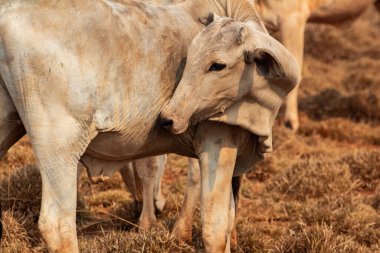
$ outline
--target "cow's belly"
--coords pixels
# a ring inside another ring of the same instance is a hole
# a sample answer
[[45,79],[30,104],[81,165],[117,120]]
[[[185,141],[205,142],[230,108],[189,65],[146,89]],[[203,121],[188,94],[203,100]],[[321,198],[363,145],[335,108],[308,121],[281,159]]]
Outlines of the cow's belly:
[[123,136],[113,133],[102,133],[95,137],[88,147],[84,155],[101,160],[116,161],[124,161],[165,154],[170,153],[174,153],[189,157],[195,157],[195,153],[191,135],[189,132],[181,135],[171,135],[168,131],[162,130],[154,134],[150,134],[136,139],[134,136]]
[[[141,139],[138,141],[134,141],[133,138],[122,137],[117,134],[113,133],[101,133],[91,142],[86,151],[85,154],[98,159],[114,161],[123,160],[129,160],[139,158],[143,156],[148,156],[155,153],[150,150],[145,149],[149,141],[146,139]],[[160,151],[157,149],[156,153]]]
[[347,20],[351,20],[355,18],[361,14],[374,0],[359,0],[361,1],[355,0],[309,0],[311,13],[308,22],[325,23],[331,23],[342,22]]

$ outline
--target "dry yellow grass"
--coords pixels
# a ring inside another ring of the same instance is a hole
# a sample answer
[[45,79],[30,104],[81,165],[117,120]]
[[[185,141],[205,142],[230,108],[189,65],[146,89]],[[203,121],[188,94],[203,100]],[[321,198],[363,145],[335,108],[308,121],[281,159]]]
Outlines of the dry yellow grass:
[[[380,73],[380,16],[372,9],[352,25],[339,28],[319,25],[309,25],[306,37],[306,50],[304,74],[300,98],[301,126],[299,134],[295,135],[277,123],[274,129],[274,140],[275,152],[248,174],[243,186],[241,205],[237,222],[239,244],[235,252],[313,253],[358,252],[380,252]],[[192,245],[181,244],[170,239],[170,231],[177,217],[185,189],[187,159],[171,155],[164,178],[164,192],[167,197],[167,204],[156,225],[151,232],[141,233],[136,229],[137,217],[130,195],[126,191],[120,176],[116,176],[106,183],[92,186],[84,175],[80,180],[77,221],[81,252],[197,252],[202,249],[200,223],[198,217],[194,224],[194,237]],[[0,198],[3,208],[4,237],[1,243],[1,252],[45,252],[46,248],[40,238],[37,227],[41,189],[39,174],[34,165],[33,153],[26,138],[19,143],[0,162]]]

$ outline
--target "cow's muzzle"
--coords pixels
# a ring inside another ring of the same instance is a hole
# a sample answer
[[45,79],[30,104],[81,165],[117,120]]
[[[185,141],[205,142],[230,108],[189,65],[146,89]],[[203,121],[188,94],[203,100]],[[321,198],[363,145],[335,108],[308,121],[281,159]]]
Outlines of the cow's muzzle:
[[173,126],[173,120],[171,119],[165,118],[161,116],[159,120],[159,126],[162,127],[167,130],[171,130],[171,129]]
[[188,126],[188,120],[186,120],[178,114],[174,113],[166,107],[161,113],[158,123],[159,123],[159,126],[169,131],[173,134],[180,134],[186,131]]

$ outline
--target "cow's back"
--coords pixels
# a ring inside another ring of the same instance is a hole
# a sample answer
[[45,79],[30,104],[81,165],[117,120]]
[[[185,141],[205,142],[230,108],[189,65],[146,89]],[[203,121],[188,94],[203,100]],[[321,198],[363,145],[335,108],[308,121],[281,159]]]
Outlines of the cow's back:
[[[37,102],[45,105],[58,104],[73,115],[73,118],[93,120],[97,129],[102,132],[120,132],[125,139],[115,138],[136,149],[145,145],[145,140],[154,124],[161,107],[171,94],[181,74],[179,68],[187,53],[187,49],[198,29],[188,15],[180,13],[180,9],[175,6],[167,8],[159,8],[141,3],[123,0],[124,4],[111,1],[89,0],[63,0],[59,1],[15,1],[3,8],[0,18],[1,61],[5,70],[13,76],[6,80],[9,93],[17,99],[20,116]],[[46,106],[47,110],[57,113],[56,109]],[[37,122],[38,116],[30,118]],[[31,99],[31,92],[35,98]]]
[[348,20],[352,20],[361,14],[368,6],[374,2],[373,0],[320,0],[309,0],[310,12],[309,22],[324,23],[337,23],[342,22]]
[[352,20],[358,16],[370,5],[375,2],[372,0],[359,0],[361,1],[353,0],[296,0],[292,1],[282,0],[256,0],[256,7],[266,26],[273,31],[278,30],[281,25],[282,20],[287,18],[291,15],[295,15],[306,18],[308,22],[321,23],[330,23],[330,24],[342,22],[349,20]]

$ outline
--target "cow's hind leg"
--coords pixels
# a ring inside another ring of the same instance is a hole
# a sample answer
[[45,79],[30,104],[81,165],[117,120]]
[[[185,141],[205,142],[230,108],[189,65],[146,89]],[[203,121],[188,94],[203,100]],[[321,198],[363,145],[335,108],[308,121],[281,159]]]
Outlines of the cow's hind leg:
[[158,170],[155,177],[156,183],[155,181],[154,192],[154,201],[155,207],[157,212],[162,212],[166,202],[166,200],[162,192],[162,185],[161,183],[167,160],[167,155],[161,155],[156,158],[158,163]]
[[[23,136],[24,136],[26,132],[24,127],[19,116],[15,107],[5,88],[3,82],[0,77],[0,159],[4,156],[9,149],[11,147]],[[1,202],[0,205],[0,240],[2,236]]]
[[0,159],[5,155],[9,148],[13,146],[20,138],[26,134],[25,129],[16,109],[6,89],[3,82],[0,77]]
[[179,217],[174,226],[173,231],[173,235],[178,239],[187,242],[191,242],[192,238],[192,234],[193,216],[195,209],[197,203],[198,203],[200,195],[200,172],[199,163],[197,159],[189,158],[189,164],[187,182],[187,187],[185,196],[180,213]]
[[[299,64],[301,73],[299,74],[302,75],[303,58],[304,48],[304,38],[305,28],[308,16],[308,9],[306,1],[305,1],[302,6],[303,11],[296,10],[295,12],[285,16],[280,20],[281,26],[281,41],[286,48],[295,56]],[[290,128],[294,131],[297,131],[299,127],[298,106],[298,93],[300,81],[295,88],[289,93],[286,100],[285,121],[285,125]]]
[[147,230],[151,228],[152,224],[156,223],[156,219],[154,202],[154,189],[156,181],[156,177],[159,170],[159,157],[150,157],[147,158],[136,160],[133,163],[142,184],[143,202],[143,206],[141,214],[139,220],[139,224],[142,229]]
[[126,185],[135,201],[136,205],[136,210],[140,216],[140,227],[145,230],[150,229],[151,225],[156,222],[155,205],[158,211],[162,211],[165,204],[165,199],[162,194],[161,189],[161,181],[166,161],[166,154],[161,156],[150,157],[138,160],[128,163],[125,167],[120,170],[120,172]]
[[133,162],[128,162],[125,166],[121,168],[120,173],[127,188],[131,194],[134,201],[135,207],[135,216],[138,217],[140,216],[142,210],[143,200],[143,192],[141,179],[139,177],[133,165]]

